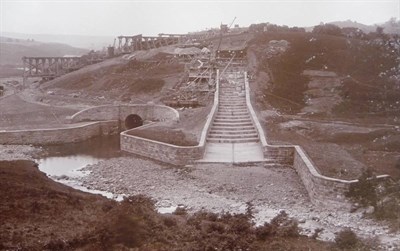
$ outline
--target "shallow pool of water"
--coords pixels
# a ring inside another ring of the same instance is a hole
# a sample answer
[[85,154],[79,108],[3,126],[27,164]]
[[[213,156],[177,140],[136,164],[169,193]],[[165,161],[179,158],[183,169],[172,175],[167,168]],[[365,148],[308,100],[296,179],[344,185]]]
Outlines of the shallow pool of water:
[[85,173],[78,171],[78,170],[90,164],[95,164],[101,160],[89,155],[78,154],[73,156],[53,157],[47,157],[39,160],[39,169],[43,172],[50,176],[60,176],[65,175],[70,177],[74,177],[83,175]]
[[119,145],[119,135],[111,136],[94,138],[83,142],[49,146],[45,146],[43,155],[38,158],[39,169],[44,172],[49,176],[62,176],[75,177],[83,175],[85,174],[78,170],[86,166],[97,163],[102,160],[120,156],[122,155]]

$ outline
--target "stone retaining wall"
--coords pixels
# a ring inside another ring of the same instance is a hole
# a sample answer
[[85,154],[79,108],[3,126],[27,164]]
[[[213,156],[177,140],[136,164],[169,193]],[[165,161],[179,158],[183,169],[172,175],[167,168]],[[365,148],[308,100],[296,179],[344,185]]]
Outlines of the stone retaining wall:
[[335,208],[349,208],[350,206],[346,197],[345,198],[345,194],[349,189],[351,184],[357,182],[357,180],[350,180],[352,181],[331,178],[321,175],[316,169],[311,161],[300,146],[294,146],[294,157],[293,166],[303,183],[310,197],[311,201],[315,204]]
[[285,165],[292,165],[293,163],[294,150],[293,146],[277,145],[270,145],[267,143],[265,134],[254,110],[251,103],[250,98],[250,89],[247,76],[247,72],[245,72],[245,80],[246,102],[247,106],[252,119],[253,125],[255,126],[258,133],[261,145],[263,149],[264,157],[266,161],[272,164]]
[[118,133],[118,121],[103,121],[99,122],[86,123],[82,125],[78,125],[73,127],[60,128],[40,129],[21,130],[9,131],[0,131],[0,144],[7,144],[24,145],[28,144],[37,145],[46,145],[68,143],[83,141],[96,136],[115,134]]
[[[120,142],[121,146],[121,150],[136,154],[163,162],[175,165],[185,165],[191,163],[196,160],[201,159],[204,153],[204,146],[187,146],[189,147],[178,146],[161,142],[143,138],[127,134],[130,131],[126,131],[121,134],[121,138]],[[137,128],[130,130],[131,131]]]
[[[333,178],[321,175],[315,167],[314,165],[300,146],[294,146],[295,149],[293,166],[300,177],[309,195],[312,202],[319,205],[332,208],[344,208],[349,210],[351,206],[348,199],[344,194],[349,191],[351,184],[357,183],[358,179],[350,180],[345,180]],[[390,177],[389,175],[381,175],[376,177],[379,180],[384,180]]]
[[271,163],[273,163],[281,165],[293,165],[294,154],[294,150],[295,150],[293,146],[280,146],[268,145],[264,145],[263,148],[264,157]]

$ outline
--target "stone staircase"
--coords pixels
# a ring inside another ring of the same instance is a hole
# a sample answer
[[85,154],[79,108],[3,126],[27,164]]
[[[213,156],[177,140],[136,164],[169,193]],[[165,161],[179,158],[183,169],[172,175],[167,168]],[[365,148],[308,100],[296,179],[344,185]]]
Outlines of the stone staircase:
[[231,80],[229,79],[222,81],[221,80],[219,92],[219,103],[217,113],[212,124],[207,138],[207,142],[212,143],[250,143],[259,142],[259,139],[257,131],[252,122],[249,111],[247,109],[245,92],[244,81],[236,78]]

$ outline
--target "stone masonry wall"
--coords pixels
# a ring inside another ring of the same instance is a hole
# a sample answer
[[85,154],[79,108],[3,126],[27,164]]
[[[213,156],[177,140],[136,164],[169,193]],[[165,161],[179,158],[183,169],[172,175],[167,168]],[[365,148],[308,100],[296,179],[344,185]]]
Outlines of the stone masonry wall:
[[320,175],[304,152],[299,146],[295,146],[294,157],[294,161],[293,166],[298,174],[304,185],[309,195],[312,202],[319,205],[332,208],[345,208],[350,209],[350,204],[348,200],[345,196],[345,194],[349,189],[351,184],[357,182],[357,180],[350,180],[352,181],[336,179]]
[[120,105],[112,106],[114,105],[99,106],[86,109],[79,112],[70,117],[70,123],[75,123],[83,121],[92,121],[115,120],[120,120],[124,121],[127,116],[131,114],[136,114],[140,116],[143,120],[160,121],[170,120],[175,121],[179,120],[179,113],[174,109],[170,107],[161,105],[136,104],[136,105]]
[[126,134],[126,132],[121,133],[121,138],[120,142],[121,146],[121,150],[136,154],[157,160],[175,165],[184,165],[192,163],[195,160],[201,159],[204,153],[204,146],[199,146],[187,147],[177,146],[161,142],[151,140],[139,137]]
[[293,165],[294,157],[294,152],[295,148],[292,146],[280,146],[266,145],[264,146],[263,147],[264,157],[272,163],[283,165]]
[[77,142],[83,141],[96,136],[115,134],[118,133],[118,121],[103,121],[101,122],[94,122],[86,124],[73,127],[63,128],[40,129],[28,130],[8,131],[0,132],[0,144],[21,144],[46,145]]

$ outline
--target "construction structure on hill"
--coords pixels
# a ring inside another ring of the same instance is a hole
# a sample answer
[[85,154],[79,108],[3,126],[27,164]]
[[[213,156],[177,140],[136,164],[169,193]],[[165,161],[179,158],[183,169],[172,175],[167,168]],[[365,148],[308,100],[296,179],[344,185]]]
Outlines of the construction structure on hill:
[[22,58],[24,70],[23,75],[24,79],[28,77],[41,77],[44,79],[51,79],[62,75],[75,70],[81,68],[83,64],[81,57],[24,57]]
[[177,34],[166,34],[162,33],[157,36],[143,36],[142,34],[131,36],[124,36],[122,35],[117,37],[118,39],[118,47],[116,48],[119,53],[131,53],[135,51],[142,50],[147,50],[180,43],[184,43],[187,39],[187,35]]

